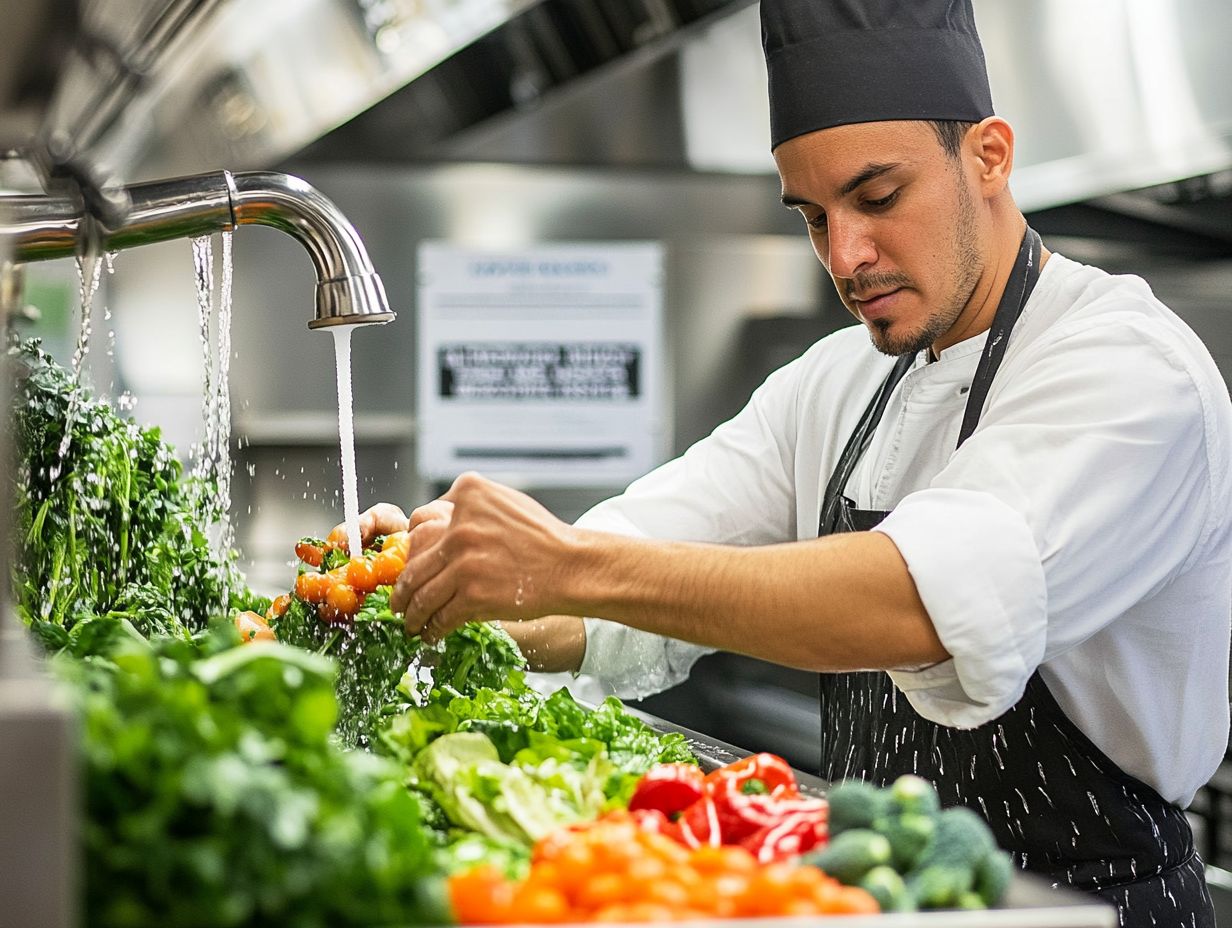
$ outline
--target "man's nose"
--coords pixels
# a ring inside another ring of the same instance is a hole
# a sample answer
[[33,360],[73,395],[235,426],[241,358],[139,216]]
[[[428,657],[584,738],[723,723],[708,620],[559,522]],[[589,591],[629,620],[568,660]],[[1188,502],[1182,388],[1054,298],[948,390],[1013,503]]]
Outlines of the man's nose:
[[831,216],[828,223],[827,234],[827,244],[828,268],[831,275],[844,278],[853,278],[861,270],[875,265],[877,258],[876,249],[865,223],[860,222],[858,218],[846,218]]

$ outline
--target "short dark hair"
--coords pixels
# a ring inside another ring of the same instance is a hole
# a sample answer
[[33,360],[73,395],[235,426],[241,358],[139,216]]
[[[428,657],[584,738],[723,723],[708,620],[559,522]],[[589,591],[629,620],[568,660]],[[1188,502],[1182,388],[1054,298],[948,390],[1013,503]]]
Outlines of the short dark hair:
[[956,160],[959,155],[963,139],[966,133],[975,123],[963,121],[949,120],[929,120],[928,122],[945,152],[951,158]]

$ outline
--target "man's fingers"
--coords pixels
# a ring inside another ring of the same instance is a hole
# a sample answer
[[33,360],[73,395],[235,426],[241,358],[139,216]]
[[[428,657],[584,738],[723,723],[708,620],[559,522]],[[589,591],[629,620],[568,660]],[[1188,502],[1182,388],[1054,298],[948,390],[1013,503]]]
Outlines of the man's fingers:
[[420,633],[424,642],[430,645],[434,645],[441,641],[450,633],[468,622],[467,614],[458,607],[458,600],[455,596],[443,606],[429,616]]
[[365,543],[369,542],[378,535],[386,535],[401,531],[407,531],[409,527],[409,521],[407,516],[401,508],[391,503],[378,503],[364,512],[360,519],[360,529]]
[[391,607],[395,614],[405,612],[410,605],[414,592],[435,578],[447,565],[448,559],[442,542],[428,547],[418,549],[412,548],[413,553],[398,577],[391,594]]
[[400,608],[391,602],[392,609],[403,614],[406,631],[409,635],[421,634],[433,615],[442,609],[453,598],[453,589],[447,577],[437,576],[404,594],[406,598],[405,605]]
[[409,526],[412,531],[421,525],[432,522],[443,522],[447,523],[451,520],[453,511],[453,504],[443,499],[437,499],[412,511],[409,521]]
[[[359,525],[362,542],[367,547],[375,537],[408,530],[409,521],[404,511],[393,503],[377,503],[360,515]],[[344,521],[335,526],[330,533],[331,538],[338,537],[345,538],[347,529]]]

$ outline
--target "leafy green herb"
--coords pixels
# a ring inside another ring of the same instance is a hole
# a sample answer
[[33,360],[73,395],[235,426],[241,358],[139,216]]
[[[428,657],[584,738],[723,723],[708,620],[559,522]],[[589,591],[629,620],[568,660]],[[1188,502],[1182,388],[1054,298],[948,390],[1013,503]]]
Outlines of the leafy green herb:
[[75,698],[82,728],[81,752],[87,818],[83,836],[86,909],[89,923],[106,928],[145,925],[380,925],[443,922],[438,886],[424,877],[438,869],[416,798],[401,786],[399,768],[370,754],[338,750],[330,738],[336,712],[332,661],[280,644],[238,647],[231,628],[188,639],[135,640],[118,619],[98,619],[115,627],[108,653],[83,662],[62,654],[53,664]]
[[[51,626],[69,628],[86,618],[111,615],[126,618],[143,634],[183,635],[204,628],[209,618],[224,613],[232,593],[247,596],[231,558],[220,559],[210,548],[211,521],[202,514],[210,488],[201,480],[183,475],[182,467],[156,429],[144,429],[117,415],[106,403],[91,398],[33,341],[9,349],[10,359],[21,372],[14,397],[14,436],[20,458],[14,480],[18,553],[13,575],[17,611],[46,644],[60,639]],[[67,442],[65,436],[70,406],[76,411]]]
[[334,658],[338,663],[337,693],[341,712],[337,726],[338,738],[346,745],[368,747],[381,720],[401,711],[406,700],[395,688],[421,648],[418,639],[407,637],[402,621],[389,610],[389,587],[384,587],[371,594],[353,622],[329,623],[322,621],[313,605],[294,597],[286,612],[272,624],[279,641]]

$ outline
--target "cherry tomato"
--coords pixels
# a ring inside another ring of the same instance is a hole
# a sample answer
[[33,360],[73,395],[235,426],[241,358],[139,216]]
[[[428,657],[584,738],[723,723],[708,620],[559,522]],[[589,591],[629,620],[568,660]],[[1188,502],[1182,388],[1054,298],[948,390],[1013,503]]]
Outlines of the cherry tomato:
[[409,557],[410,545],[409,532],[404,531],[392,533],[384,538],[381,549],[382,552],[391,551],[399,554],[404,561]]
[[329,534],[327,538],[327,546],[336,549],[349,552],[349,544],[347,530],[345,525],[341,525],[334,528]]
[[327,575],[314,572],[302,573],[296,578],[295,595],[302,600],[317,604],[324,602],[329,590],[332,585]]
[[257,612],[245,611],[237,614],[235,618],[235,625],[245,643],[256,641],[272,641],[276,640],[274,633],[264,619]]
[[405,560],[393,551],[387,552],[383,551],[372,559],[373,577],[378,585],[391,585],[395,583],[405,566]]
[[359,610],[359,598],[353,589],[344,583],[336,583],[328,591],[322,612],[325,618],[330,621],[338,621],[350,618]]
[[569,907],[568,899],[557,889],[544,886],[523,884],[515,890],[509,909],[510,914],[515,921],[524,924],[535,924],[554,923],[564,921],[568,913]]
[[451,877],[448,882],[450,900],[456,921],[461,925],[500,924],[510,922],[515,889],[513,884],[507,881],[496,871],[489,867],[480,867],[473,870]]
[[350,586],[359,593],[365,595],[373,591],[377,586],[375,569],[373,563],[373,559],[365,557],[351,560],[347,565],[347,581]]
[[288,594],[284,594],[275,598],[268,609],[265,617],[267,621],[272,621],[282,616],[290,606],[291,598]]
[[319,567],[323,560],[325,552],[324,548],[306,541],[301,540],[295,544],[295,554],[301,561],[314,567]]

